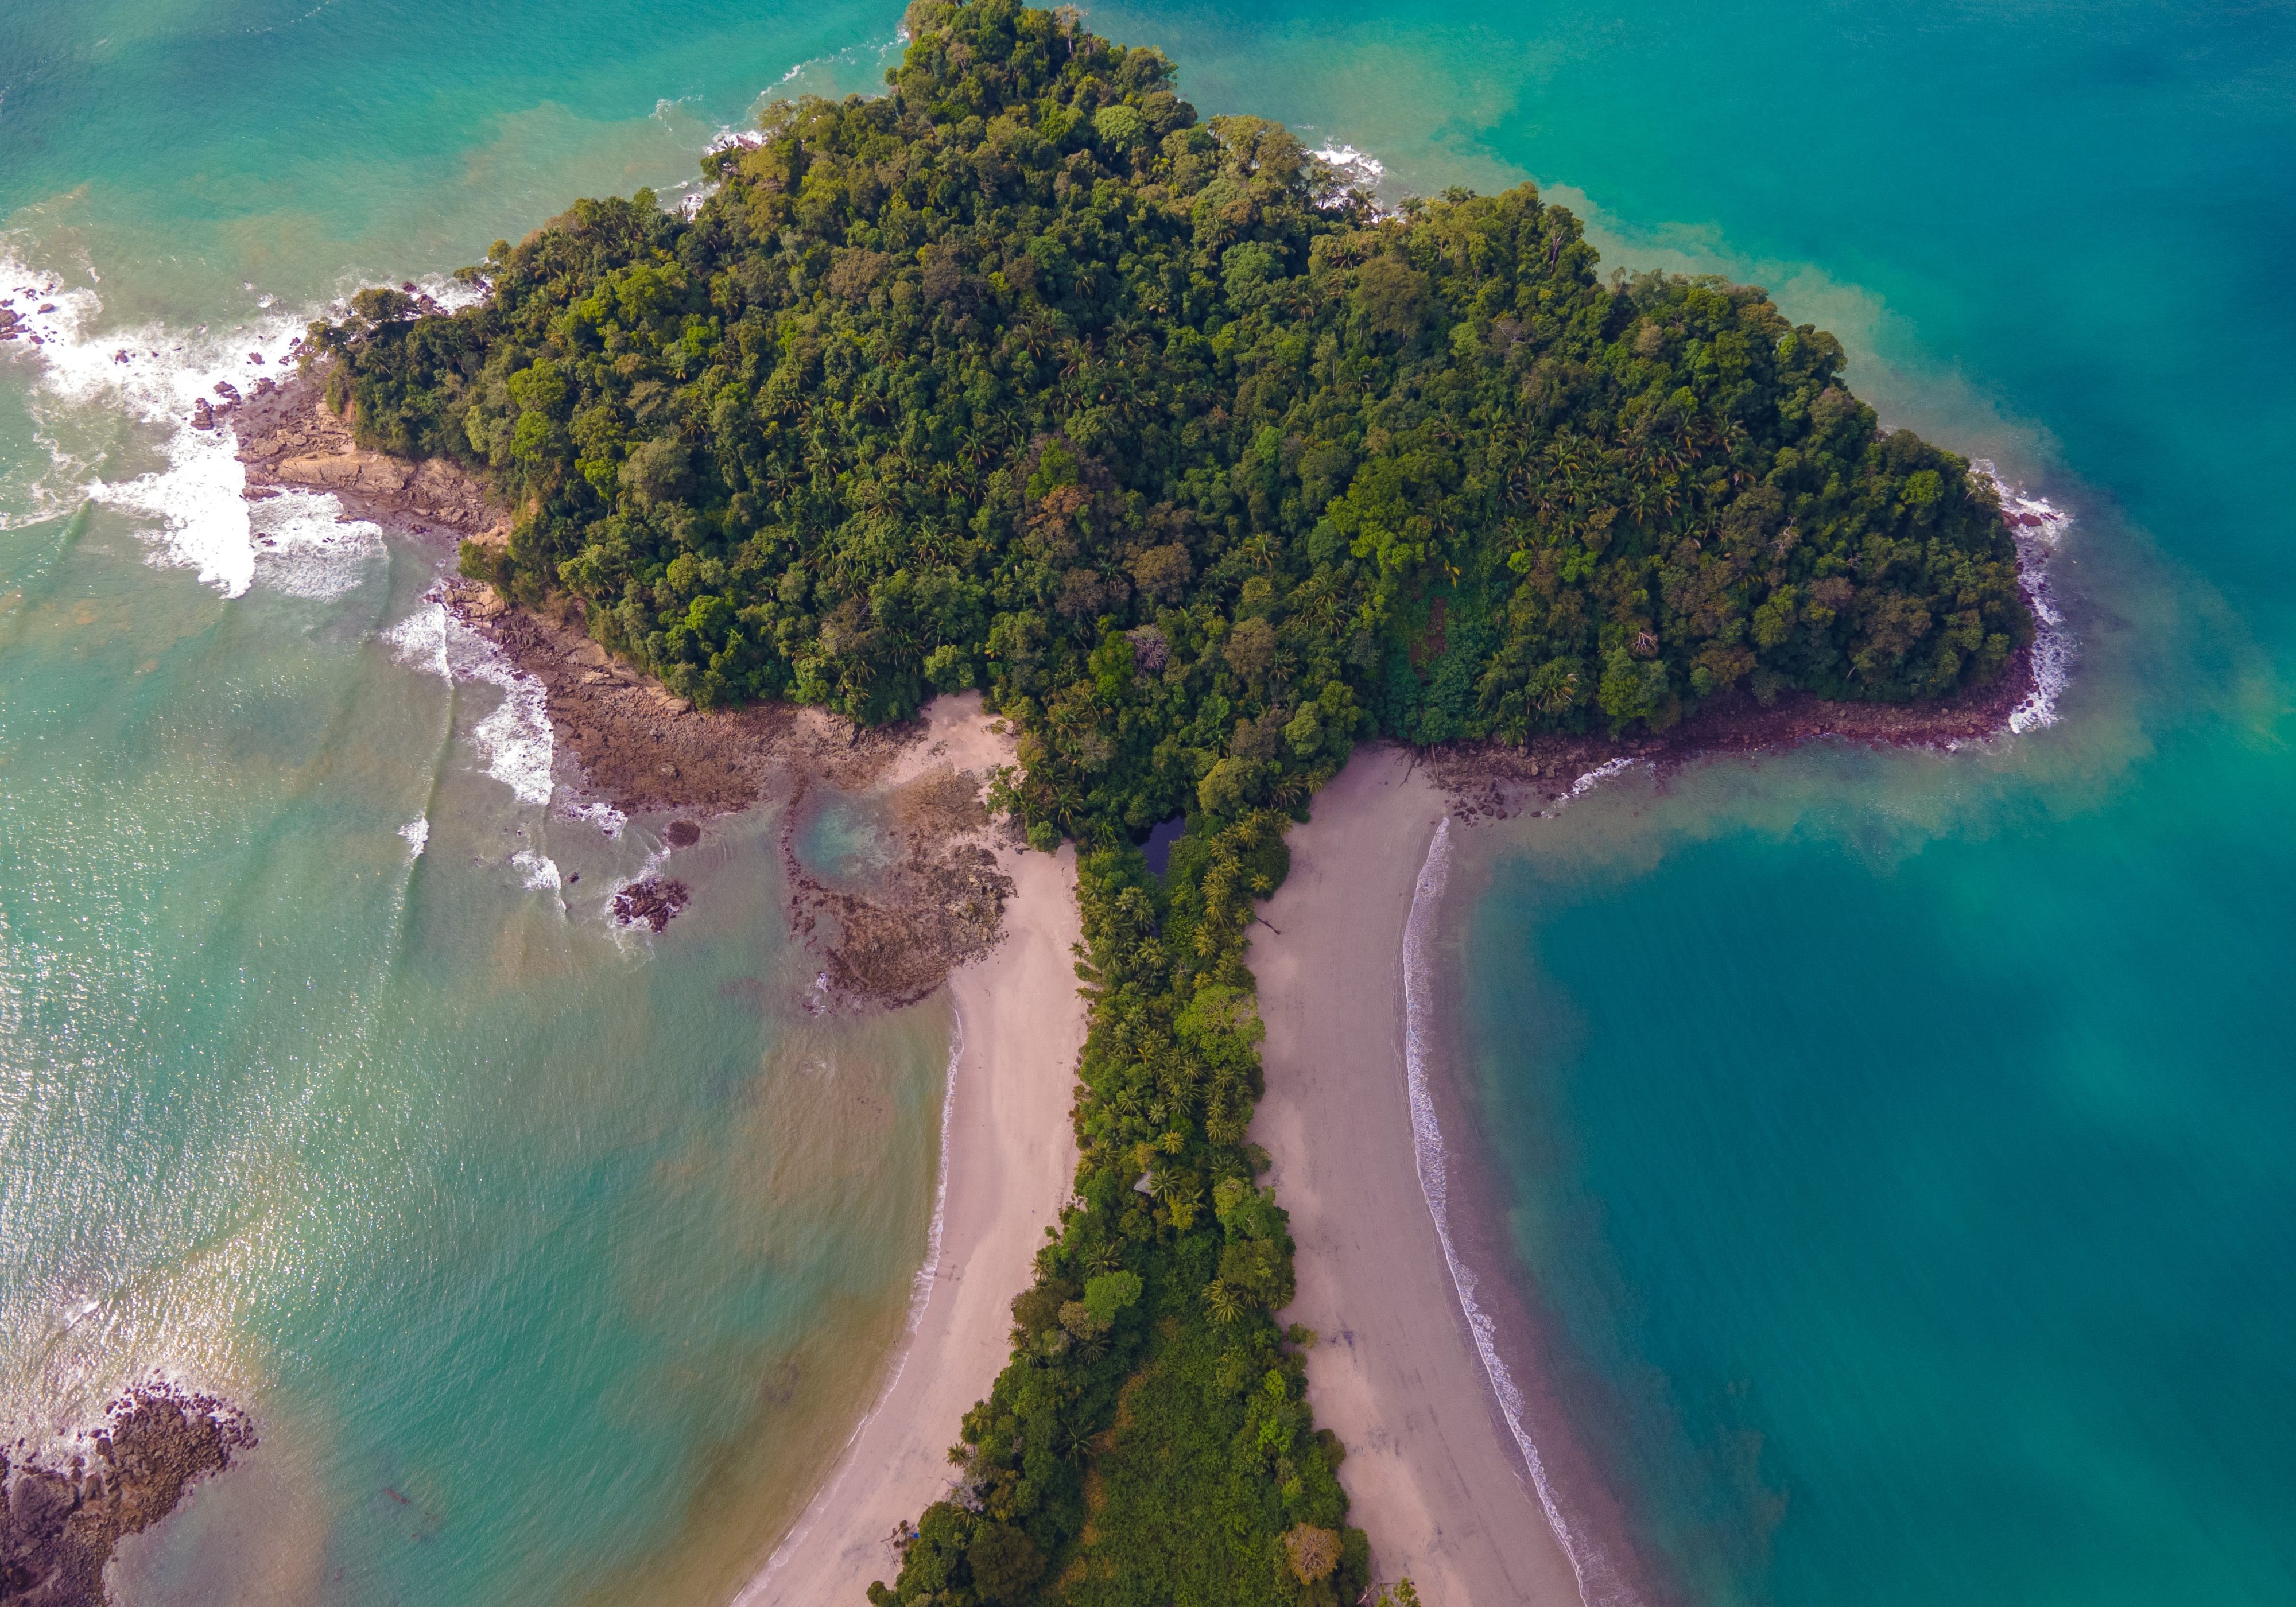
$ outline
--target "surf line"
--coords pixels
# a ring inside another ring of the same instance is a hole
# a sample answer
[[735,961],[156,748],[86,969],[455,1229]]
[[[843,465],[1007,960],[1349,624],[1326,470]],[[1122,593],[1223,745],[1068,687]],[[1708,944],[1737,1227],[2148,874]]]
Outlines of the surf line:
[[1495,1398],[1521,1455],[1547,1521],[1572,1567],[1581,1602],[1592,1607],[1634,1602],[1633,1595],[1606,1578],[1610,1570],[1600,1555],[1587,1556],[1587,1544],[1576,1534],[1558,1504],[1538,1449],[1522,1421],[1525,1399],[1496,1348],[1496,1323],[1476,1300],[1477,1278],[1456,1250],[1448,1212],[1447,1154],[1430,1087],[1429,1047],[1431,973],[1427,954],[1439,905],[1447,881],[1451,848],[1448,816],[1438,824],[1420,871],[1405,930],[1401,959],[1405,1003],[1406,1075],[1417,1173],[1461,1308]]
[[820,1490],[750,1584],[735,1598],[734,1607],[750,1607],[766,1600],[765,1591],[820,1515],[827,1510],[827,1497],[847,1472],[846,1462],[855,1445],[892,1397],[903,1375],[937,1280],[942,1254],[946,1207],[950,1171],[954,1109],[964,1042],[963,1012],[953,1009],[951,1045],[945,1074],[937,1181],[924,1259],[914,1279],[908,1313],[894,1369],[873,1403],[856,1424],[833,1461],[832,1480]]

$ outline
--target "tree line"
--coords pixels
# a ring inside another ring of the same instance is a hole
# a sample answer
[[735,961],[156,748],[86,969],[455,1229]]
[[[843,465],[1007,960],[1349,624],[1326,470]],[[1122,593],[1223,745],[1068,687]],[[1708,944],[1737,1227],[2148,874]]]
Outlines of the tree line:
[[884,96],[774,104],[755,143],[707,159],[715,191],[690,219],[637,198],[586,202],[472,270],[491,293],[456,314],[419,316],[403,292],[370,290],[312,342],[371,444],[480,468],[518,509],[509,547],[469,561],[520,599],[579,598],[597,638],[702,705],[767,697],[823,704],[867,724],[905,717],[932,693],[978,685],[1028,734],[1022,809],[1046,832],[1098,838],[1197,808],[1225,816],[1296,802],[1364,736],[1516,741],[1539,730],[1663,729],[1722,694],[1931,699],[1994,676],[2030,632],[1997,503],[1961,459],[1876,420],[1840,382],[1842,348],[1745,286],[1656,275],[1602,280],[1577,219],[1526,185],[1490,198],[1455,191],[1383,216],[1278,125],[1247,117],[1198,121],[1161,53],[1097,39],[1069,14],[980,0],[913,8],[910,45]]
[[[1762,291],[1703,277],[1599,275],[1578,220],[1525,185],[1489,198],[1455,191],[1383,213],[1280,126],[1247,116],[1199,120],[1160,52],[1111,45],[1062,12],[997,0],[917,0],[887,95],[774,104],[752,141],[704,160],[712,191],[690,217],[636,197],[585,202],[469,271],[488,293],[468,309],[427,316],[399,291],[367,290],[308,343],[366,445],[472,465],[516,509],[507,548],[465,547],[463,567],[528,603],[577,599],[595,638],[701,705],[786,698],[878,724],[969,686],[1019,726],[1021,768],[1002,796],[1039,847],[1078,838],[1091,1027],[1080,1069],[1077,1198],[1014,1308],[1012,1362],[962,1425],[963,1494],[926,1512],[882,1603],[1335,1603],[1360,1599],[1370,1562],[1334,1474],[1344,1451],[1303,1403],[1300,1335],[1276,1321],[1292,1291],[1292,1242],[1246,1130],[1262,1078],[1245,930],[1285,872],[1284,826],[1363,739],[1521,741],[1537,731],[1662,730],[1725,696],[1933,699],[1994,676],[2031,633],[1998,504],[1962,459],[1877,421],[1841,384],[1840,343],[1782,316]],[[1152,823],[1191,816],[1162,876],[1132,846]]]

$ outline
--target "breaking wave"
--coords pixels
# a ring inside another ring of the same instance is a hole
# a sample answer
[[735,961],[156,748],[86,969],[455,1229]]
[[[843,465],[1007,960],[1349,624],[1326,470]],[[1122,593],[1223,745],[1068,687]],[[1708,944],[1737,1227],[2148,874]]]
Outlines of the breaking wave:
[[[287,306],[247,286],[254,303],[242,319],[183,329],[161,321],[102,328],[99,275],[83,267],[88,284],[72,283],[0,248],[0,309],[19,315],[15,336],[0,351],[37,368],[29,393],[37,438],[51,455],[49,474],[28,488],[26,518],[58,517],[88,499],[135,519],[156,562],[189,568],[228,597],[243,596],[258,581],[299,596],[332,597],[351,589],[381,537],[372,526],[322,536],[319,498],[291,494],[250,505],[229,411],[218,411],[209,429],[193,425],[193,406],[203,400],[215,406],[291,373],[308,323],[343,307],[341,299]],[[85,430],[85,421],[109,414],[153,431],[162,466],[117,480],[103,477],[101,461],[110,452],[111,432]],[[445,307],[468,305],[480,292],[449,279],[432,278],[418,286]],[[85,433],[92,442],[83,450],[71,443]],[[327,496],[330,517],[340,511]]]
[[[1572,1526],[1558,1503],[1538,1448],[1524,1423],[1525,1398],[1497,1348],[1496,1323],[1475,1298],[1480,1281],[1456,1249],[1449,1215],[1447,1156],[1430,1086],[1431,960],[1427,953],[1448,873],[1451,849],[1447,817],[1438,824],[1417,880],[1404,936],[1402,963],[1405,1004],[1406,1073],[1418,1175],[1462,1310],[1492,1390],[1552,1530],[1572,1567],[1581,1599],[1589,1607],[1625,1607],[1636,1598],[1616,1579],[1600,1548]],[[1616,761],[1582,778],[1568,796],[1576,796],[1604,774],[1615,774],[1625,761]]]
[[382,634],[400,661],[453,684],[477,682],[495,686],[503,693],[500,704],[480,721],[471,734],[486,773],[510,788],[521,803],[546,808],[554,794],[554,734],[547,717],[545,691],[540,680],[511,663],[493,644],[453,615],[442,602],[433,599]]
[[2071,524],[2070,514],[2046,498],[2030,496],[2003,480],[1993,463],[1982,459],[1971,462],[1972,473],[1995,488],[2018,547],[2020,584],[2039,626],[2031,650],[2031,688],[2008,717],[2008,730],[2020,734],[2056,724],[2058,701],[2068,685],[2079,644],[2056,602],[2048,578],[2051,563]]

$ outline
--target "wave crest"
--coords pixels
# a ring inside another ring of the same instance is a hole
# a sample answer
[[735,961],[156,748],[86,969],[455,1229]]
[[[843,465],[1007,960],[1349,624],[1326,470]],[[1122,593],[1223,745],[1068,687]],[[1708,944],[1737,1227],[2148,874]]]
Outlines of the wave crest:
[[[1525,1398],[1497,1349],[1496,1323],[1475,1299],[1480,1282],[1456,1249],[1449,1217],[1447,1156],[1430,1086],[1431,964],[1428,951],[1440,901],[1447,881],[1451,849],[1447,817],[1437,825],[1417,880],[1405,931],[1402,961],[1405,1008],[1406,1072],[1418,1175],[1462,1310],[1492,1390],[1554,1536],[1571,1564],[1581,1600],[1590,1607],[1631,1607],[1636,1599],[1594,1542],[1573,1528],[1558,1503],[1537,1445],[1524,1424]],[[1616,761],[1582,778],[1570,797],[1625,764]]]

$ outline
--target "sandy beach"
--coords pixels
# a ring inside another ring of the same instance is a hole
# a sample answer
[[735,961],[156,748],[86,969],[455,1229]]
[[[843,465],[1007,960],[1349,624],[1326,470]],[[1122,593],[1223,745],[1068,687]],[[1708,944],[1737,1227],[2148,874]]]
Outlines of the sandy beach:
[[1377,1578],[1412,1578],[1429,1607],[1527,1603],[1536,1607],[1579,1607],[1579,1587],[1511,1440],[1466,1327],[1419,1179],[1406,1086],[1401,950],[1416,880],[1446,799],[1405,750],[1383,747],[1365,750],[1316,799],[1312,821],[1291,832],[1292,868],[1252,941],[1265,1025],[1267,1086],[1251,1132],[1274,1157],[1274,1181],[1298,1243],[1296,1300],[1282,1316],[1320,1334],[1308,1361],[1308,1392],[1318,1418],[1349,1447],[1339,1477],[1351,1501],[1350,1521],[1370,1532]]
[[[740,1601],[746,1607],[855,1607],[873,1580],[892,1581],[899,1564],[890,1541],[898,1526],[947,1493],[956,1472],[946,1457],[965,1411],[985,1396],[1009,1356],[1010,1302],[1029,1282],[1034,1254],[1072,1185],[1076,1154],[1070,1119],[1074,1071],[1086,1026],[1070,947],[1080,939],[1072,849],[1050,856],[1004,848],[999,857],[1015,889],[1004,907],[1005,939],[986,956],[953,972],[949,982],[962,1038],[945,1135],[940,1238],[929,1291],[876,1402],[812,1502]],[[939,700],[927,712],[927,737],[900,757],[891,783],[943,764],[974,772],[1011,761],[1011,742],[980,717],[978,697]]]

